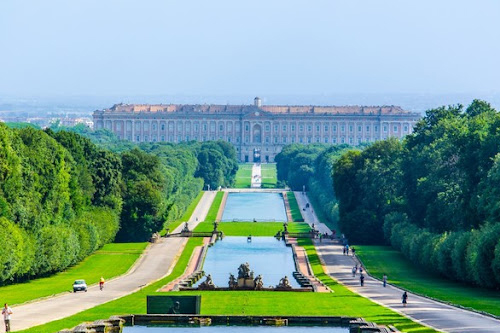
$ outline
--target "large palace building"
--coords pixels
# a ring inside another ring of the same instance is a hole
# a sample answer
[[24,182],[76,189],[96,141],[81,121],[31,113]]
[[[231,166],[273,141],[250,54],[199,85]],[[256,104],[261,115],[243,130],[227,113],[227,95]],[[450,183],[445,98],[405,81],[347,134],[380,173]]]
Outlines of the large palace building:
[[412,132],[413,127],[420,117],[419,113],[406,111],[397,106],[309,106],[263,105],[257,96],[253,105],[182,105],[174,104],[164,105],[128,104],[118,104],[108,109],[94,111],[94,129],[108,129],[122,139],[137,142],[168,142],[224,140],[234,145],[241,161],[260,161],[273,162],[275,157],[285,145],[293,143],[307,144],[312,143],[341,144],[345,143],[355,145],[365,142],[371,142],[391,137],[401,137]]

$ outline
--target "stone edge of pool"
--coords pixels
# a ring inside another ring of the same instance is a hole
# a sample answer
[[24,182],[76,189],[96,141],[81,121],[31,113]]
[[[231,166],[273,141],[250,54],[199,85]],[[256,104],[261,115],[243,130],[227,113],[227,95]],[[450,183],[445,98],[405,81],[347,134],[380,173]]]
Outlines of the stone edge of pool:
[[177,324],[184,325],[188,324],[203,325],[225,325],[272,326],[286,326],[291,325],[296,326],[305,325],[330,326],[334,325],[339,326],[348,327],[350,333],[365,333],[369,332],[376,333],[381,333],[400,332],[392,326],[387,327],[378,325],[374,323],[366,321],[362,318],[335,316],[250,316],[246,315],[240,316],[217,315],[159,314],[136,314],[134,315],[113,316],[106,320],[98,320],[91,323],[84,323],[72,329],[59,331],[59,333],[100,332],[117,333],[121,333],[124,325],[131,326],[137,325],[160,324]]

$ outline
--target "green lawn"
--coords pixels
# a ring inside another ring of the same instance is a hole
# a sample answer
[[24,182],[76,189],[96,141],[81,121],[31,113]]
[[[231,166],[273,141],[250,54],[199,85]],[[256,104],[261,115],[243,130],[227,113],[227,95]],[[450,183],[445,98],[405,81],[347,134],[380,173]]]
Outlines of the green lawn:
[[270,163],[266,164],[261,164],[262,187],[263,188],[275,188],[277,183],[277,175],[276,164],[274,163]]
[[[283,223],[277,222],[220,222],[218,229],[222,231],[225,236],[246,236],[250,235],[255,236],[274,236],[279,231],[283,231]],[[288,223],[288,230],[291,232],[307,232],[311,229],[307,223]],[[195,230],[196,231],[205,232],[209,232],[213,230],[213,224],[205,222],[199,224]]]
[[239,168],[236,175],[235,182],[235,188],[250,188],[251,184],[252,168],[253,164],[251,163],[239,163]]
[[169,228],[170,232],[171,232],[181,224],[181,223],[186,222],[189,220],[195,209],[202,197],[204,192],[200,190],[200,192],[197,196],[190,204],[181,218],[177,220],[168,223],[165,227],[160,233],[161,236],[164,236],[166,233],[166,228]]
[[434,333],[434,330],[424,327],[396,313],[350,291],[324,274],[315,250],[310,240],[304,240],[300,242],[307,250],[313,269],[318,276],[333,289],[335,293],[304,293],[282,292],[278,294],[273,292],[250,292],[246,291],[216,292],[203,291],[193,292],[180,292],[160,293],[155,291],[159,288],[182,274],[195,246],[201,245],[201,239],[192,238],[188,242],[174,269],[170,275],[138,292],[82,312],[76,315],[23,331],[21,333],[51,333],[66,328],[74,327],[81,322],[107,318],[113,315],[136,313],[134,314],[146,313],[146,295],[157,294],[173,294],[177,295],[188,294],[202,295],[201,314],[254,315],[321,315],[362,317],[370,321],[374,321],[380,324],[392,324],[404,332],[415,333]]
[[62,272],[49,277],[36,279],[23,283],[0,287],[0,293],[2,301],[13,305],[22,303],[43,297],[51,296],[62,292],[71,291],[73,282],[77,279],[85,279],[88,285],[98,283],[101,276],[108,280],[113,277],[124,274],[133,264],[141,254],[147,245],[147,243],[114,243],[107,244],[101,249],[97,251],[78,264]]
[[298,205],[294,192],[290,191],[288,193],[287,191],[287,196],[289,203],[292,217],[293,221],[298,222],[302,222],[304,221],[301,213],[300,208]]
[[394,284],[419,294],[429,296],[437,299],[497,315],[500,316],[500,292],[486,289],[472,287],[443,278],[438,275],[426,271],[414,265],[408,260],[398,251],[388,246],[356,246],[356,252],[369,272],[375,277],[382,278],[383,274],[387,274],[389,283]]
[[225,192],[219,191],[216,195],[212,204],[209,210],[205,219],[205,223],[211,223],[215,222],[223,197]]

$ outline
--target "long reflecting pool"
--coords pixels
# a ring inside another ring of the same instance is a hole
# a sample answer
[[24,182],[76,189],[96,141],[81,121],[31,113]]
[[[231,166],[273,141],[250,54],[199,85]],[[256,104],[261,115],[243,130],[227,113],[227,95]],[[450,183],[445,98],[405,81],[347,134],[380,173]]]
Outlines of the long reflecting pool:
[[211,326],[189,327],[156,327],[135,326],[131,327],[124,327],[123,333],[157,333],[164,332],[187,333],[204,331],[202,333],[223,332],[243,332],[272,333],[300,333],[304,332],[325,333],[348,333],[350,329],[343,327],[321,326],[284,326],[280,327],[266,326]]
[[287,221],[286,211],[283,198],[281,193],[261,193],[243,192],[239,193],[231,192],[228,195],[222,218],[222,221],[274,221],[283,222]]
[[[255,275],[255,277],[261,273],[265,287],[272,286],[276,286],[282,278],[286,275],[293,287],[300,287],[292,275],[295,270],[292,251],[290,247],[286,247],[283,241],[279,241],[272,237],[252,237],[252,242],[247,242],[247,237],[224,237],[223,240],[216,241],[215,245],[209,248],[205,260],[203,267],[205,274],[211,274],[214,284],[219,287],[227,287],[230,273],[237,277],[238,273],[238,267],[243,263],[248,262]],[[198,284],[204,281],[206,279],[201,279]]]

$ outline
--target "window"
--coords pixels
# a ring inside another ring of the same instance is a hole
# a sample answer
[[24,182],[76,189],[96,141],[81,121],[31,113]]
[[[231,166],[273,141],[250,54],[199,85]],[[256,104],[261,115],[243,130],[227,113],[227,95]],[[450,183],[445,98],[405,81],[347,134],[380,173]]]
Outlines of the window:
[[210,131],[213,132],[215,131],[215,122],[211,122],[210,125]]
[[398,131],[398,127],[396,126],[393,127],[395,133],[399,132]]
[[295,131],[295,124],[292,124],[291,127],[291,131]]
[[200,124],[196,123],[194,125],[194,131],[197,132],[199,131],[199,125]]
[[388,130],[387,125],[384,125],[383,128],[383,132],[386,133],[387,133]]
[[337,132],[337,125],[333,125],[333,126],[332,129],[333,127],[333,132]]
[[136,137],[136,142],[140,142],[140,137],[138,134]]
[[320,143],[320,137],[316,137],[316,143]]
[[341,132],[345,132],[345,125],[341,125]]
[[358,132],[361,132],[362,130],[362,129],[361,125],[358,125]]
[[341,143],[344,144],[345,143],[345,139],[343,136],[341,139]]
[[165,136],[161,136],[161,141],[165,141]]
[[312,138],[310,137],[308,137],[307,140],[308,143],[311,143],[312,142]]
[[146,134],[144,137],[144,141],[147,142],[148,141],[148,137]]
[[237,137],[236,140],[237,143],[240,143],[240,137]]
[[286,131],[287,129],[287,125],[285,124],[283,125],[282,126],[282,131]]
[[377,132],[378,132],[378,126],[374,126],[374,131]]
[[179,134],[177,137],[177,142],[181,142],[182,140],[181,136]]
[[353,132],[353,125],[349,125],[349,131],[352,132]]
[[245,142],[248,143],[249,141],[249,136],[245,136]]
[[173,142],[174,140],[174,139],[173,135],[170,135],[169,138],[169,142]]
[[278,138],[276,135],[274,138],[274,143],[278,143]]
[[312,131],[312,125],[308,125],[307,128],[307,129],[309,132]]
[[152,125],[152,129],[154,132],[157,128],[157,127],[156,123],[153,123]]
[[205,122],[203,125],[203,131],[206,132],[207,130],[207,125]]
[[369,132],[370,130],[370,126],[366,126],[366,132]]
[[265,126],[265,131],[270,131],[270,126],[271,125],[267,124]]
[[131,122],[127,122],[126,127],[127,130],[131,130],[132,129],[132,125]]
[[319,132],[320,130],[320,126],[318,125],[316,125],[316,131]]
[[292,137],[291,140],[292,143],[295,143],[295,137]]
[[334,137],[332,140],[332,143],[337,143],[337,138]]
[[231,137],[228,137],[227,140],[229,142],[231,142]]
[[169,122],[168,126],[168,130],[171,131],[173,130],[173,122]]
[[157,140],[157,138],[155,134],[152,139],[153,142],[156,142]]
[[224,128],[223,124],[220,124],[219,127],[219,131],[223,131],[224,129]]
[[303,143],[303,137],[300,137],[299,139],[299,143]]
[[183,126],[182,122],[178,122],[177,125],[177,131],[182,131],[183,127]]
[[269,136],[266,136],[265,139],[265,143],[268,144],[269,144]]
[[136,122],[135,125],[135,129],[136,131],[140,131],[141,127],[141,123],[140,122]]
[[274,131],[277,132],[279,127],[278,126],[276,123],[274,126]]
[[353,144],[353,139],[351,136],[349,139],[349,143],[352,144]]
[[282,141],[285,145],[287,142],[287,137],[283,137],[282,140]]
[[328,132],[329,128],[329,126],[328,125],[324,125],[324,131],[327,132]]
[[299,127],[299,131],[302,132],[304,131],[304,125],[300,124]]
[[185,137],[186,141],[190,141],[190,136],[188,135],[186,135],[186,139]]
[[245,131],[249,131],[249,124],[246,124],[245,127]]
[[328,141],[328,137],[324,137],[324,143],[328,143],[329,139]]
[[165,124],[161,124],[161,130],[164,131],[165,129]]

